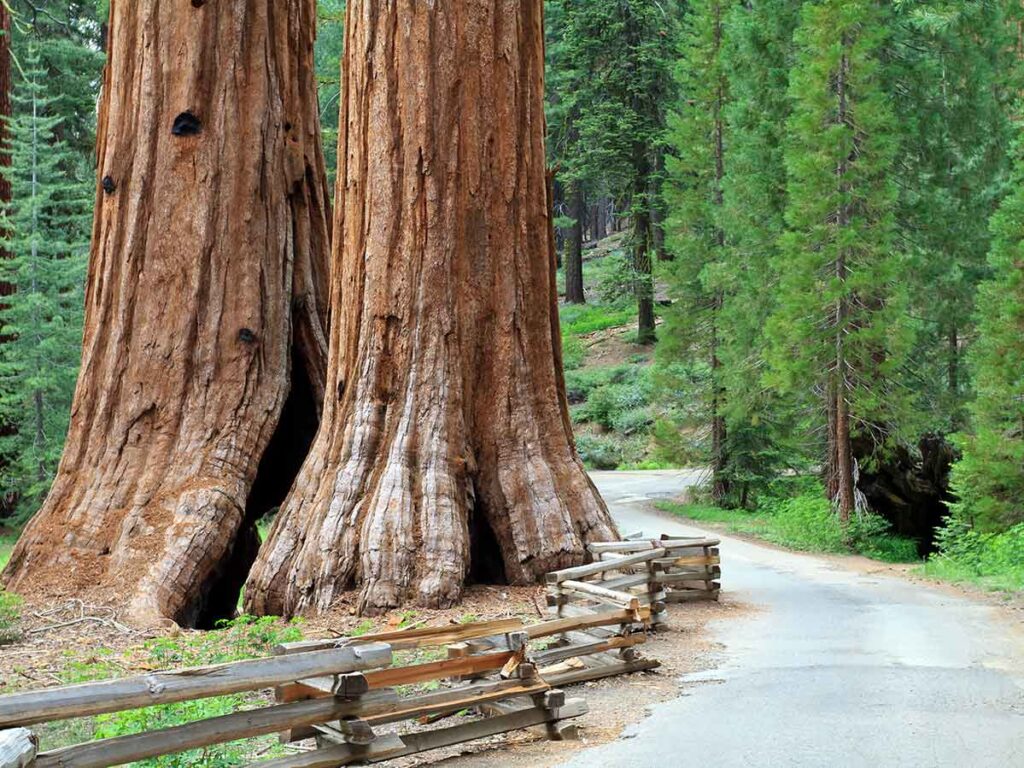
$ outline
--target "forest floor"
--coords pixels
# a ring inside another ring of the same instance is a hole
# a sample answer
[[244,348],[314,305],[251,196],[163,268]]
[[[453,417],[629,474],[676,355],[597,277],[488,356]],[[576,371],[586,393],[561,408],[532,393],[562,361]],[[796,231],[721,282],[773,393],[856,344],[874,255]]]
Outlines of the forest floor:
[[652,433],[656,408],[653,377],[654,346],[636,344],[637,320],[624,233],[618,233],[589,246],[585,253],[583,266],[586,303],[581,305],[561,304],[560,311],[567,394],[581,457],[589,469],[630,469],[659,467]]
[[[115,606],[90,605],[74,600],[53,604],[22,604],[18,641],[0,648],[0,695],[25,690],[146,673],[161,669],[216,662],[269,653],[272,645],[283,639],[331,637],[410,627],[518,617],[529,623],[542,620],[543,587],[499,587],[478,585],[470,588],[462,605],[449,611],[404,610],[371,621],[357,618],[344,599],[330,615],[291,623],[277,621],[204,632],[180,629],[168,623],[166,628],[141,630],[122,622]],[[579,739],[555,744],[530,731],[496,737],[395,762],[396,767],[435,764],[470,767],[492,765],[496,750],[504,750],[501,761],[518,766],[554,765],[574,749],[602,744],[618,737],[624,728],[643,717],[649,705],[676,697],[681,676],[704,669],[711,650],[702,631],[709,618],[743,612],[743,605],[727,597],[722,602],[670,607],[670,628],[653,636],[643,648],[643,655],[658,659],[662,666],[655,671],[568,687],[569,694],[585,696],[591,711],[578,721]],[[88,718],[39,729],[43,748],[50,749],[102,736],[116,735],[156,726],[144,717],[116,723],[112,733],[109,724]],[[272,700],[270,691],[213,703],[212,711],[165,710],[159,717],[161,725],[219,714],[236,708],[265,706]],[[251,741],[244,759],[280,750],[271,737]]]

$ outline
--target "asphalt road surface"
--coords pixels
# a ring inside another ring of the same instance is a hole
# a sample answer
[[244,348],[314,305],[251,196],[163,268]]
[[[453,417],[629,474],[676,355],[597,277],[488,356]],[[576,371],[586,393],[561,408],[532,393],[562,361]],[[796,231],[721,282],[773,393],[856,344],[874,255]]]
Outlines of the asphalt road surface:
[[[785,552],[723,536],[723,591],[753,608],[737,617],[724,616],[710,623],[711,639],[723,647],[715,653],[715,669],[685,678],[680,698],[652,707],[651,715],[632,727],[617,742],[581,751],[565,768],[712,766],[719,768],[775,766],[880,768],[911,767],[1024,768],[1024,639],[1020,619],[1007,610],[961,596],[948,589],[918,584],[832,559]],[[697,535],[702,531],[676,522],[652,510],[649,500],[672,497],[697,478],[689,472],[593,473],[624,533]]]

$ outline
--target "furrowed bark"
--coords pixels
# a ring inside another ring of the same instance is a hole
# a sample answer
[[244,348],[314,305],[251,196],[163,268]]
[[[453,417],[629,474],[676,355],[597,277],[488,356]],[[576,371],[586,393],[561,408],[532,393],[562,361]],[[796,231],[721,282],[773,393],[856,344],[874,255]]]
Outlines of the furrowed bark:
[[215,605],[228,605],[255,553],[253,520],[245,512],[260,461],[277,428],[295,374],[309,377],[312,390],[323,392],[329,218],[313,68],[314,0],[232,0],[203,4],[158,0],[113,0],[110,7],[109,50],[98,129],[98,189],[88,281],[82,368],[74,401],[67,447],[50,495],[25,531],[3,576],[8,588],[36,595],[95,594],[125,601],[136,618],[168,617],[184,624],[196,624]]
[[526,0],[417,3],[351,0],[347,12],[336,222],[333,258],[331,351],[323,427],[246,585],[246,608],[253,613],[291,614],[328,608],[343,589],[361,584],[360,610],[372,614],[406,602],[445,607],[459,600],[470,565],[522,584],[549,570],[583,562],[586,544],[614,536],[613,523],[575,453],[562,380],[554,252],[544,155],[542,1]]

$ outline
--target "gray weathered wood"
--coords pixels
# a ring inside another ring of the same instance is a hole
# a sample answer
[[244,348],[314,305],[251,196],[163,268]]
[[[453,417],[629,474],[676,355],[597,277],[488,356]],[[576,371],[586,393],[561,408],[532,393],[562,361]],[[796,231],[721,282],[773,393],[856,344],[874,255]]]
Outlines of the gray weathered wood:
[[386,666],[392,662],[391,646],[380,643],[252,660],[172,672],[158,672],[143,676],[26,692],[0,697],[0,727],[17,726],[119,711],[259,689],[302,678],[337,674]]
[[637,610],[640,605],[638,597],[629,593],[608,589],[596,583],[569,580],[559,583],[561,589],[572,593],[581,594],[603,602],[629,610]]
[[577,580],[630,565],[651,561],[665,556],[665,551],[662,547],[621,558],[613,562],[597,562],[585,565],[553,572],[546,574],[546,581],[550,584],[558,584],[568,580]]
[[129,763],[147,758],[273,733],[290,728],[313,725],[348,716],[375,714],[393,709],[399,700],[394,690],[372,691],[356,701],[332,698],[308,700],[236,713],[159,730],[84,743],[40,754],[31,768],[101,768]]
[[24,727],[0,732],[0,768],[25,768],[32,765],[38,749],[38,741],[34,734]]
[[450,746],[536,725],[581,716],[587,712],[586,703],[581,699],[568,699],[564,706],[554,710],[547,710],[541,707],[532,707],[508,714],[457,725],[446,728],[408,734],[392,738],[382,738],[364,747],[348,744],[340,744],[311,752],[255,764],[259,768],[333,768],[359,762],[377,762]]
[[613,664],[604,664],[591,668],[565,671],[547,675],[541,669],[541,674],[548,683],[554,686],[561,686],[625,674],[654,669],[660,666],[660,662],[653,659],[640,659],[635,661],[617,661]]

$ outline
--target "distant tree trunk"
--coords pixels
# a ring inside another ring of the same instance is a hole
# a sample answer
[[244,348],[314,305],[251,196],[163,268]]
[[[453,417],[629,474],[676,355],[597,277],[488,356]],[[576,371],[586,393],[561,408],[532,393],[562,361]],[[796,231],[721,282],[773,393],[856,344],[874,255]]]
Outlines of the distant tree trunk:
[[[712,470],[713,474],[712,495],[714,501],[721,503],[727,500],[732,490],[726,472],[729,461],[727,442],[728,433],[725,412],[727,393],[722,381],[721,342],[719,330],[724,303],[724,296],[721,290],[716,289],[711,299],[710,314],[710,365],[712,373]],[[724,75],[719,75],[714,110],[713,153],[715,167],[713,201],[714,208],[720,212],[724,205],[725,155],[724,130],[724,112],[726,97],[726,83]],[[723,28],[720,3],[715,5],[714,39],[716,51],[721,48],[723,39]],[[725,230],[720,226],[715,226],[715,247],[723,251],[727,242]],[[656,179],[664,172],[664,152],[659,150]],[[659,191],[654,197],[656,201],[651,210],[658,210],[661,203],[660,186]],[[659,253],[659,259],[669,259],[667,254]],[[661,245],[664,250],[664,230],[661,234]]]
[[637,344],[653,344],[656,339],[652,271],[650,241],[650,219],[648,210],[639,210],[633,213],[633,254],[634,290],[638,311],[638,327]]
[[585,195],[582,185],[577,182],[572,184],[570,195],[570,214],[575,222],[571,229],[567,246],[564,266],[565,278],[565,300],[570,303],[581,304],[585,303],[585,297],[583,279],[583,226],[587,211]]
[[650,344],[656,340],[656,324],[654,310],[654,289],[652,276],[651,247],[652,243],[649,198],[647,192],[651,167],[648,156],[648,148],[640,143],[634,149],[634,196],[631,212],[633,247],[634,292],[638,309],[638,344]]
[[608,206],[608,202],[606,198],[599,198],[595,208],[595,239],[602,240],[608,236],[608,223],[607,218]]
[[330,383],[323,427],[246,585],[246,609],[257,614],[286,614],[327,609],[346,588],[361,585],[358,609],[370,615],[407,602],[448,607],[460,599],[467,574],[530,584],[546,571],[584,561],[586,544],[615,536],[614,525],[575,452],[562,375],[550,203],[545,184],[542,0],[483,3],[350,0],[347,9],[338,201],[333,263]]
[[66,448],[51,493],[20,539],[3,577],[8,587],[34,596],[84,594],[125,604],[135,618],[168,617],[188,626],[230,613],[254,551],[254,520],[291,482],[286,461],[265,461],[275,444],[302,445],[316,425],[315,401],[323,394],[329,214],[313,66],[315,0],[230,0],[206,4],[111,0],[109,33],[111,55],[105,70],[98,130],[99,183],[87,289],[83,357]]
[[673,258],[666,245],[664,200],[663,196],[663,179],[665,172],[665,164],[664,149],[658,149],[654,173],[650,187],[650,202],[652,237],[652,245],[658,261],[669,261]]

